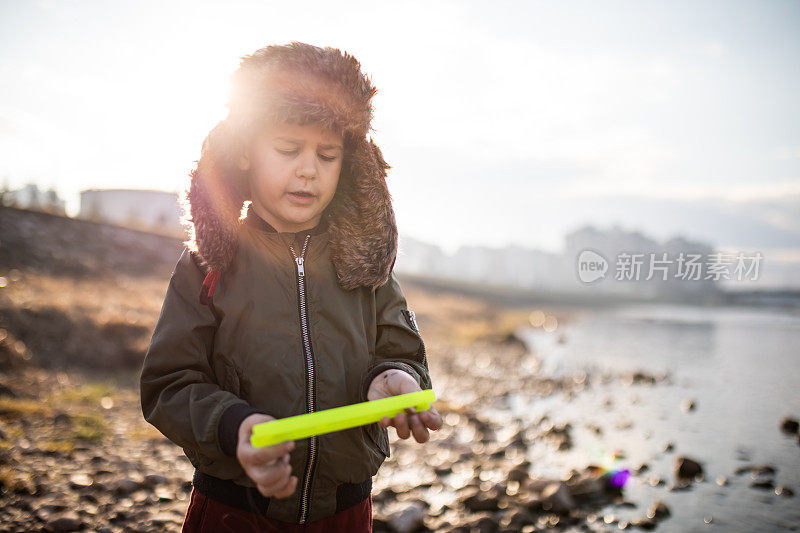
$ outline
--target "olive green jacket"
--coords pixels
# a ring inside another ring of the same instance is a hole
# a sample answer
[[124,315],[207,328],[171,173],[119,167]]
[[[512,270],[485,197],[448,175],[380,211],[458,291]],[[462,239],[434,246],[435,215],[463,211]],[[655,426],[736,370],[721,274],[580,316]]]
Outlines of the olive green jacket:
[[[251,224],[242,224],[233,265],[220,277],[210,305],[202,305],[198,299],[205,273],[194,254],[185,248],[173,271],[160,314],[141,371],[141,404],[145,419],[181,448],[197,470],[250,488],[255,486],[235,457],[235,434],[242,419],[256,411],[280,418],[366,401],[366,392],[373,377],[389,368],[401,368],[415,378],[422,389],[432,388],[423,341],[394,271],[386,283],[373,290],[363,287],[345,291],[340,287],[329,256],[328,231],[309,235],[304,257],[302,281],[290,244],[298,257],[303,251],[293,241],[294,234],[265,231]],[[334,515],[337,484],[361,482],[374,475],[390,453],[387,430],[374,423],[298,441],[289,456],[293,474],[299,478],[296,491],[289,499],[271,499],[266,517],[288,522],[297,522],[304,475],[309,472],[307,522]],[[316,439],[316,454],[309,453],[311,439]],[[312,455],[315,468],[307,468]]]

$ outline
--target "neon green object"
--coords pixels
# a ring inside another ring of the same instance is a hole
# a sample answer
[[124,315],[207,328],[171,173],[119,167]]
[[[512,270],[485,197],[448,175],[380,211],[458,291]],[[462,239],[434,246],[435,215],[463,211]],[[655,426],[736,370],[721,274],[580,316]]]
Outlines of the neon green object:
[[275,444],[290,440],[300,439],[368,424],[379,421],[385,416],[390,418],[410,407],[414,407],[417,412],[428,410],[436,397],[432,388],[420,391],[392,396],[377,400],[363,402],[256,424],[252,427],[251,444],[256,448]]

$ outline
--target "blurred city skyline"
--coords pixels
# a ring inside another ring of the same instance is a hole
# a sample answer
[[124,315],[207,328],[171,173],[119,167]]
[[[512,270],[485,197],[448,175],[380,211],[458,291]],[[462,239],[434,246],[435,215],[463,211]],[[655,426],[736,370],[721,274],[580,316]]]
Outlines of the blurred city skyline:
[[453,252],[462,245],[519,246],[556,251],[566,234],[584,225],[640,230],[660,240],[681,235],[735,251],[760,251],[769,260],[800,262],[800,74],[799,4],[784,2],[655,2],[470,3],[339,4],[309,3],[299,7],[258,2],[208,3],[5,2],[0,9],[0,91],[0,178],[16,189],[31,181],[43,188],[54,187],[66,201],[68,214],[77,215],[80,190],[94,188],[182,189],[207,131],[224,116],[228,79],[240,57],[268,44],[296,40],[343,49],[357,57],[380,91],[375,98],[375,138],[391,166],[389,181],[401,233]]

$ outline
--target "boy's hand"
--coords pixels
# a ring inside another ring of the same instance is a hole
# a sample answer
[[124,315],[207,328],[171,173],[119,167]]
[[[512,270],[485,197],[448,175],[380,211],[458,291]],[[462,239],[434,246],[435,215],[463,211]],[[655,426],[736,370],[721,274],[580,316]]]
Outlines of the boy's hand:
[[[405,409],[408,414],[403,412],[399,413],[392,418],[384,417],[378,422],[381,427],[387,428],[391,425],[395,427],[398,437],[406,440],[412,432],[417,442],[423,443],[429,439],[428,429],[437,430],[442,427],[442,418],[436,409],[432,406],[427,410],[416,413],[414,407]],[[371,401],[401,394],[416,392],[422,390],[415,379],[406,372],[398,369],[389,369],[376,376],[370,385],[367,395],[367,400]]]
[[286,498],[294,493],[298,480],[297,476],[291,476],[291,467],[289,463],[289,451],[295,447],[294,440],[257,448],[252,446],[250,438],[254,424],[276,420],[272,416],[261,414],[252,414],[243,420],[239,429],[237,451],[236,456],[248,476],[255,482],[260,493],[265,497]]

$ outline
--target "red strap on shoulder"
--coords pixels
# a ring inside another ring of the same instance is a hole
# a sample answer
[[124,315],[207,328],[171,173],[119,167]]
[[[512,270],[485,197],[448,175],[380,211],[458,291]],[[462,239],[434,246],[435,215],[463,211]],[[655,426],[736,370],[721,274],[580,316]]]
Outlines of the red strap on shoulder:
[[203,305],[209,305],[213,296],[216,285],[220,275],[219,271],[215,269],[211,269],[206,276],[203,282],[200,294],[200,303]]

